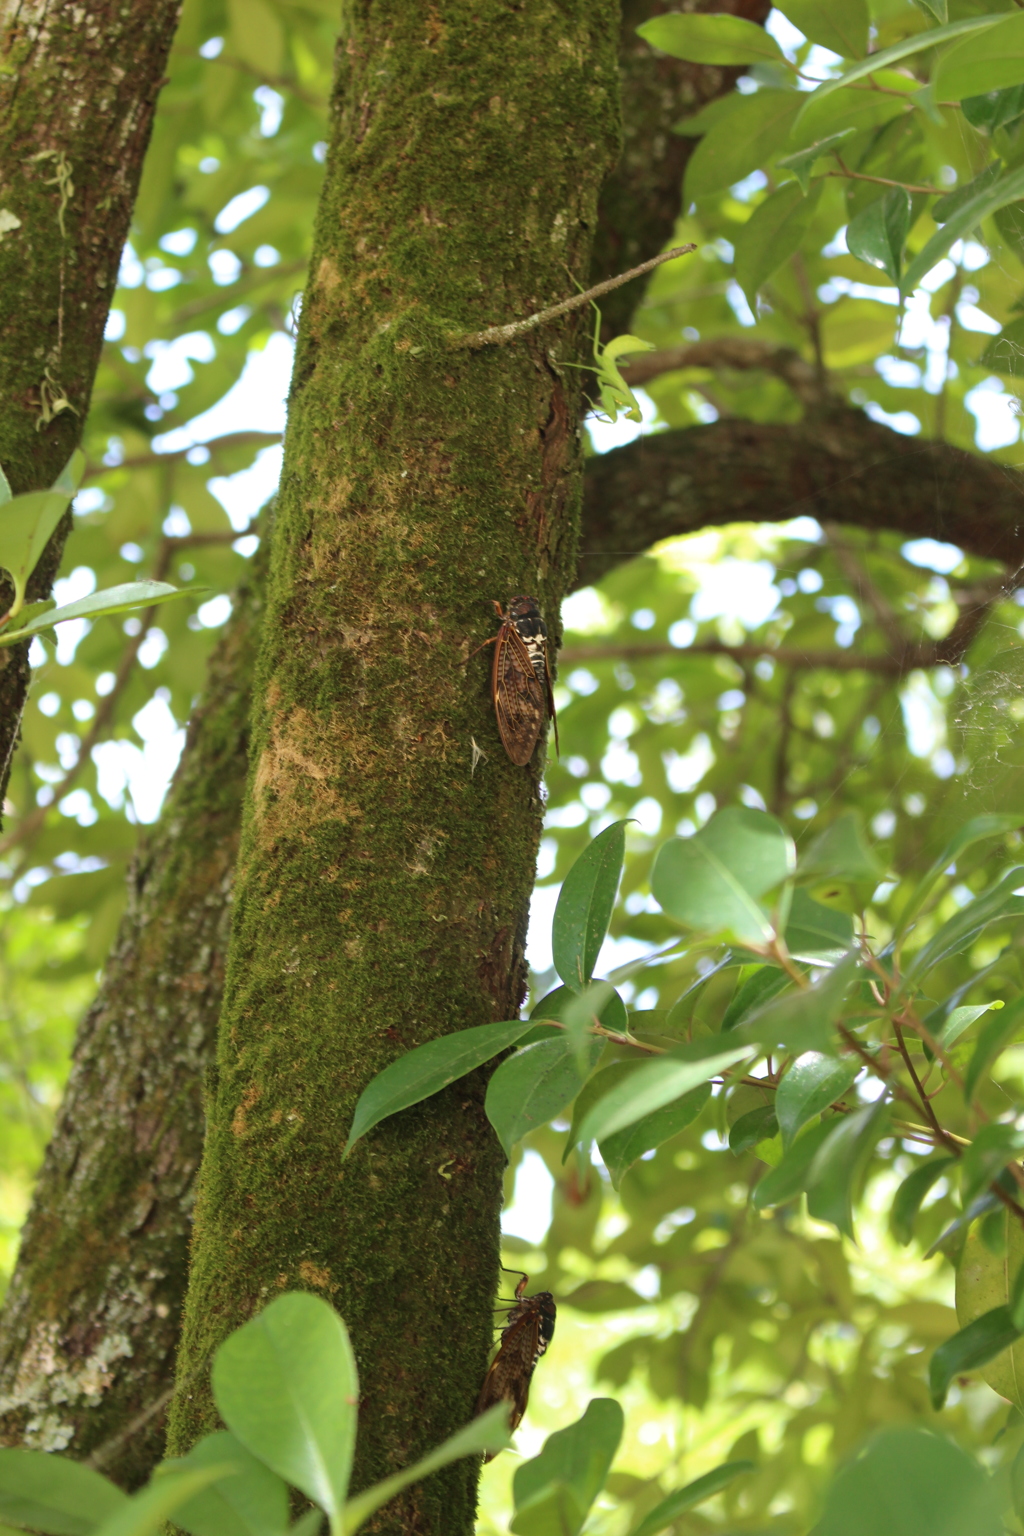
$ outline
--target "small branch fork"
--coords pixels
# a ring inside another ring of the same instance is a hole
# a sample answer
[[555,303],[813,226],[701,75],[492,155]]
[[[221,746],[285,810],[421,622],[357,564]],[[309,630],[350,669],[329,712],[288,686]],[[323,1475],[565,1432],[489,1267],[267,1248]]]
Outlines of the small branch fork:
[[669,261],[691,253],[697,248],[693,242],[666,251],[627,271],[522,319],[471,333],[453,333],[448,338],[449,345],[455,349],[477,350],[490,345],[505,345],[549,322],[583,307],[607,293]]

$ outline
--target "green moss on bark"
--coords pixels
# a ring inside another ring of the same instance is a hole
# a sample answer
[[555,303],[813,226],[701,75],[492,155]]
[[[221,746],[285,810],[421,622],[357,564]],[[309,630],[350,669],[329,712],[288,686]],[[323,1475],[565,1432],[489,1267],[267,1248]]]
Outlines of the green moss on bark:
[[[182,0],[148,0],[142,5],[125,5],[122,0],[22,0],[16,5],[0,4],[0,207],[19,222],[0,235],[0,463],[15,493],[51,485],[80,439],[160,86]],[[0,802],[4,795],[28,682],[27,647],[0,649]],[[48,595],[71,522],[67,517],[56,531],[30,582],[29,599]],[[0,576],[0,614],[9,606],[11,589]]]
[[[351,1326],[363,1386],[355,1481],[361,1487],[415,1458],[471,1416],[491,1337],[503,1155],[483,1115],[483,1073],[377,1129],[342,1167],[339,1156],[356,1098],[371,1076],[400,1052],[444,1032],[515,1015],[524,991],[523,940],[541,818],[540,751],[527,771],[504,758],[488,697],[488,655],[467,656],[494,629],[490,600],[530,591],[551,620],[573,573],[580,480],[577,383],[574,321],[501,351],[452,352],[445,335],[526,314],[562,295],[588,268],[599,184],[616,153],[616,7],[607,0],[532,4],[460,0],[431,8],[396,0],[345,7],[334,126],[293,381],[264,644],[255,687],[253,753],[230,962],[200,1196],[171,1446],[179,1450],[215,1420],[202,1366],[223,1336],[282,1288],[314,1288],[335,1304]],[[377,1529],[460,1532],[472,1527],[476,1466],[456,1465],[380,1514]],[[487,754],[473,772],[473,742]]]
[[[103,1469],[128,1488],[144,1482],[163,1450],[167,1397],[178,1342],[196,1178],[203,1143],[202,1078],[211,1058],[221,997],[244,778],[248,698],[261,596],[261,572],[236,598],[235,611],[211,662],[207,692],[196,715],[161,824],[144,842],[129,877],[129,904],[97,999],[79,1030],[71,1076],[29,1215],[0,1325],[0,1443],[62,1451],[81,1460],[101,1450]],[[148,1414],[129,1436],[120,1438],[129,1425]]]

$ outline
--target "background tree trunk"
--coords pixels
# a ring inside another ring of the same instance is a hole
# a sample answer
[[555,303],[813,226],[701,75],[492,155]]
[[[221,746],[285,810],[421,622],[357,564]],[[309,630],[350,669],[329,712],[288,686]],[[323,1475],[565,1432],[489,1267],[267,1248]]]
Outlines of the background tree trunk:
[[100,991],[79,1032],[70,1077],[5,1303],[0,1348],[0,1435],[4,1444],[68,1451],[80,1458],[96,1454],[105,1471],[127,1488],[143,1483],[160,1457],[185,1287],[194,1188],[203,1142],[202,1082],[212,1054],[221,999],[244,776],[249,692],[265,562],[261,551],[211,663],[205,698],[196,713],[160,828],[142,845],[129,877],[129,903]]
[[[80,439],[168,53],[182,0],[148,0],[143,6],[107,0],[0,0],[0,207],[20,222],[0,234],[0,463],[15,494],[51,484]],[[28,683],[27,646],[0,649],[0,804],[4,797]],[[70,525],[70,515],[58,526],[29,584],[29,599],[48,596]],[[6,612],[12,591],[0,574],[0,612]]]
[[[178,1452],[216,1420],[204,1367],[220,1339],[283,1288],[313,1288],[333,1301],[350,1326],[362,1380],[354,1485],[361,1488],[414,1459],[470,1418],[490,1347],[504,1156],[483,1113],[483,1072],[370,1135],[343,1167],[340,1156],[357,1096],[371,1077],[402,1051],[445,1032],[516,1015],[525,992],[525,929],[541,821],[542,747],[527,770],[513,766],[500,748],[488,691],[489,656],[469,652],[495,631],[490,599],[532,592],[553,625],[575,567],[580,480],[578,385],[575,318],[505,349],[453,350],[448,337],[541,309],[588,273],[599,186],[616,155],[618,10],[611,0],[580,0],[512,9],[504,0],[454,0],[435,15],[406,0],[349,5],[340,45],[335,119],[297,348],[252,722],[252,765],[236,884],[236,903],[169,1445]],[[477,1466],[463,1461],[383,1510],[377,1529],[457,1532],[473,1528]]]

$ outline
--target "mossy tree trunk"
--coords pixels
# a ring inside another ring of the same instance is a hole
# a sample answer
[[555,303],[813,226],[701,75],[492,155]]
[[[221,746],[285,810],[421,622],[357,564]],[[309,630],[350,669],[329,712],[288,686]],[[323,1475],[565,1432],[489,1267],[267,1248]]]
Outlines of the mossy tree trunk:
[[[448,338],[543,308],[588,274],[599,187],[618,150],[617,5],[611,0],[451,0],[427,11],[414,0],[361,0],[344,8],[332,134],[297,349],[252,720],[251,770],[236,883],[231,947],[193,1240],[192,1267],[168,1443],[178,1452],[216,1420],[204,1369],[219,1340],[283,1288],[313,1288],[335,1304],[350,1325],[362,1381],[355,1486],[364,1486],[414,1459],[470,1418],[490,1347],[504,1156],[483,1114],[483,1073],[375,1131],[343,1167],[340,1156],[356,1098],[371,1076],[404,1050],[442,1033],[516,1015],[525,991],[524,935],[541,821],[542,745],[527,769],[504,757],[488,697],[488,655],[469,655],[494,629],[491,599],[532,592],[552,624],[575,567],[580,481],[580,409],[577,336],[587,331],[572,319],[504,349],[457,350]],[[452,1533],[472,1529],[477,1468],[462,1462],[388,1507],[378,1529]]]
[[[37,1188],[0,1325],[0,1442],[13,1445],[63,1442],[68,1455],[102,1454],[104,1468],[127,1486],[143,1480],[160,1453],[186,1274],[191,1195],[203,1128],[199,1082],[212,1054],[230,912],[230,869],[236,852],[245,769],[245,719],[251,684],[252,632],[262,589],[262,571],[254,571],[213,662],[205,700],[190,731],[178,775],[159,827],[148,833],[130,881],[130,902],[96,1002],[80,1030],[72,1076]],[[635,36],[639,23],[666,8],[661,0],[625,0],[618,57],[628,148],[602,189],[590,279],[596,282],[657,249],[670,237],[678,207],[682,162],[694,142],[669,133],[672,124],[731,83],[731,73],[654,56]],[[139,1090],[159,1078],[157,1134],[134,1134]],[[631,286],[609,296],[628,313],[637,291]],[[157,1203],[139,1228],[133,1216],[150,1192]],[[189,848],[177,846],[183,823],[201,831]],[[736,0],[740,12],[761,20],[761,9]],[[129,1107],[110,1118],[110,1104]]]
[[[0,223],[0,463],[15,494],[51,484],[77,444],[85,418],[158,95],[182,0],[148,0],[143,4],[125,4],[123,0],[0,0],[0,214],[6,214]],[[0,804],[6,788],[28,682],[27,647],[0,649]],[[55,532],[30,583],[29,598],[48,595],[71,520],[67,516]],[[11,592],[0,576],[0,613],[7,611]]]

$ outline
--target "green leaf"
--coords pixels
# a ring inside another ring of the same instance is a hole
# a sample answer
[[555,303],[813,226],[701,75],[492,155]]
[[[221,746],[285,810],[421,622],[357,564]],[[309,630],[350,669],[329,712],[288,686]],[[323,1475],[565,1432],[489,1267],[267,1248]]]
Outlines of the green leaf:
[[1020,1264],[1017,1269],[1010,1294],[1009,1309],[1011,1324],[1021,1332],[1024,1332],[1024,1264]]
[[1018,998],[1006,1007],[993,1013],[979,1031],[975,1047],[964,1078],[964,1094],[966,1102],[970,1102],[985,1076],[1003,1050],[1009,1045],[1024,1023],[1024,998]]
[[531,1020],[514,1020],[470,1028],[429,1042],[404,1054],[370,1081],[357,1102],[350,1133],[341,1157],[345,1159],[356,1142],[380,1121],[433,1095],[514,1044],[531,1029]]
[[853,1238],[853,1206],[860,1193],[869,1162],[878,1142],[888,1129],[890,1106],[886,1099],[882,1099],[840,1119],[817,1151],[810,1167],[807,1184],[809,1213],[817,1219],[833,1223],[841,1233]]
[[100,1523],[116,1514],[128,1504],[128,1496],[100,1473],[67,1458],[39,1451],[2,1448],[0,1452],[0,1517],[17,1526],[25,1526],[58,1536],[88,1536]]
[[738,1460],[725,1463],[700,1477],[668,1496],[652,1509],[634,1530],[631,1536],[654,1536],[676,1520],[680,1514],[720,1492],[738,1476],[754,1469],[755,1464],[748,1460]]
[[988,344],[979,359],[979,366],[1013,377],[1018,377],[1024,370],[1024,317],[1010,321]]
[[817,182],[806,196],[798,181],[787,182],[757,206],[749,220],[738,231],[735,241],[735,267],[736,277],[752,309],[756,309],[756,297],[760,288],[798,249],[811,226],[822,186]]
[[[955,1008],[942,1023],[940,1027],[933,1030],[939,1044],[946,1049],[953,1045],[979,1017],[993,1010],[1000,1011],[1002,1006],[996,999],[989,1003],[980,1005],[967,1005]],[[934,1056],[926,1042],[923,1050],[927,1060],[932,1060]],[[934,1015],[930,1015],[924,1022],[931,1029]],[[935,1012],[941,1015],[941,1009]]]
[[204,1436],[183,1459],[162,1463],[160,1474],[233,1463],[239,1469],[238,1474],[221,1480],[197,1493],[175,1511],[174,1522],[192,1536],[285,1536],[289,1528],[289,1505],[287,1484],[254,1456],[231,1433],[220,1431]]
[[944,223],[981,192],[986,190],[996,181],[1003,171],[1003,165],[998,160],[992,162],[977,176],[970,181],[960,185],[937,200],[931,208],[932,217],[938,225]]
[[987,1473],[952,1441],[922,1429],[903,1426],[882,1431],[840,1469],[828,1490],[824,1513],[813,1536],[969,1536],[1002,1536],[1003,1528],[998,1500]]
[[777,1134],[779,1129],[773,1105],[766,1104],[739,1117],[730,1128],[729,1145],[731,1151],[738,1155],[749,1150],[762,1141],[771,1139]]
[[835,1126],[835,1118],[808,1127],[795,1140],[777,1165],[760,1180],[752,1193],[752,1205],[759,1210],[786,1204],[805,1189],[810,1167],[820,1147]]
[[344,1536],[352,1536],[369,1517],[406,1487],[423,1480],[442,1468],[465,1457],[503,1450],[512,1442],[508,1427],[508,1404],[503,1401],[482,1414],[419,1461],[353,1497],[344,1507]]
[[685,174],[685,203],[697,200],[737,183],[764,163],[776,150],[784,145],[801,102],[800,94],[790,91],[763,89],[749,95],[735,94],[724,99],[734,106],[732,111],[714,126],[709,127],[687,162]]
[[68,505],[71,495],[51,490],[24,493],[6,501],[0,511],[0,567],[9,573],[14,584],[15,596],[12,612],[17,612],[23,601],[27,582]]
[[346,1498],[355,1440],[358,1391],[356,1367],[344,1322],[323,1299],[306,1293],[294,1292],[278,1296],[257,1316],[230,1335],[218,1349],[212,1367],[213,1392],[218,1411],[230,1430],[254,1456],[324,1509],[336,1530]]
[[842,73],[824,82],[809,94],[795,125],[795,130],[799,129],[801,122],[809,111],[814,111],[825,98],[906,58],[947,41],[991,28],[999,18],[991,15],[966,18],[941,27],[917,33],[890,47],[874,53]]
[[289,1528],[289,1536],[318,1536],[322,1526],[324,1518],[323,1512],[317,1508],[311,1508]]
[[537,1042],[524,1048],[501,1064],[490,1079],[485,1100],[485,1111],[508,1157],[517,1140],[557,1116],[576,1095],[604,1047],[604,1040],[592,1036],[587,1044],[587,1054],[582,1068],[570,1041],[564,1035],[557,1039]]
[[171,1516],[197,1494],[222,1479],[237,1475],[235,1465],[228,1463],[196,1469],[192,1471],[158,1475],[145,1487],[128,1500],[118,1511],[93,1530],[93,1536],[147,1536],[160,1531]]
[[816,92],[809,97],[801,92],[802,106],[790,134],[790,144],[794,150],[811,146],[844,129],[852,128],[858,133],[874,136],[877,130],[894,119],[906,115],[911,101],[911,95],[918,89],[916,81],[894,70],[883,70],[874,77],[877,84],[884,88],[884,93],[856,86],[834,94],[821,96]]
[[586,986],[582,992],[570,995],[562,1006],[562,1018],[565,1026],[564,1039],[566,1046],[575,1056],[581,1075],[585,1076],[593,1064],[594,1027],[596,1022],[601,1022],[606,1014],[615,1014],[624,1019],[628,1029],[628,1018],[624,1004],[620,1003],[619,1009],[613,1009],[612,999],[618,995],[607,981],[600,981]]
[[[574,992],[572,986],[558,986],[539,1001],[530,1016],[530,1025],[538,1025],[546,1018],[559,1018],[565,1026],[565,1034],[575,1054],[581,1072],[585,1072],[590,1056],[591,1029],[596,1016],[605,1029],[613,1029],[620,1035],[629,1030],[629,1018],[625,1005],[610,982],[594,982],[581,992]],[[551,1040],[551,1030],[533,1029],[519,1041],[520,1046],[526,1046],[536,1040]]]
[[1024,1148],[1024,1132],[1011,1125],[996,1123],[982,1126],[964,1152],[960,1162],[961,1190],[961,1201],[964,1209],[995,1180],[1007,1164],[1015,1159]]
[[[840,910],[817,901],[802,887],[797,887],[793,892],[784,936],[787,949],[794,958],[818,965],[823,962],[834,964],[852,948],[854,940],[853,920],[848,911]],[[845,892],[851,887],[834,882],[824,893],[830,896]]]
[[847,1057],[840,1059],[815,1051],[804,1053],[791,1064],[779,1084],[776,1094],[776,1113],[784,1144],[788,1149],[804,1125],[831,1105],[845,1096],[862,1068],[862,1063],[856,1058]]
[[611,919],[623,863],[625,843],[625,821],[618,821],[609,826],[590,843],[568,872],[560,890],[552,925],[552,954],[556,972],[569,987],[579,990],[590,980]]
[[771,964],[757,967],[738,988],[723,1016],[720,1028],[723,1034],[740,1025],[746,1017],[762,1004],[792,984],[790,976],[780,968]]
[[733,1049],[695,1060],[692,1048],[683,1048],[647,1062],[639,1063],[634,1071],[612,1085],[607,1092],[593,1104],[582,1121],[576,1134],[579,1142],[587,1146],[593,1139],[599,1142],[678,1099],[737,1062],[756,1055],[755,1047],[742,1045]]
[[860,963],[857,955],[852,953],[824,973],[815,984],[782,993],[748,1015],[740,1029],[741,1036],[768,1048],[781,1047],[793,1053],[811,1050],[827,1051],[832,1041],[832,1027],[840,1014],[847,996],[857,977]]
[[929,1383],[932,1405],[937,1411],[944,1405],[950,1384],[957,1375],[969,1372],[987,1363],[1015,1342],[1021,1332],[1013,1324],[1008,1306],[1003,1305],[988,1311],[947,1340],[935,1350],[929,1365]]
[[939,58],[933,77],[936,100],[957,100],[1024,83],[1024,14],[1014,13],[1001,17],[979,35],[964,38],[949,49]]
[[694,63],[728,65],[752,64],[761,61],[784,61],[784,55],[775,40],[759,26],[742,18],[720,14],[702,15],[673,13],[654,17],[637,28],[637,33],[650,45],[669,55]]
[[857,883],[873,890],[886,872],[866,839],[862,819],[858,812],[851,811],[843,814],[813,840],[798,860],[797,879],[801,881],[835,881]]
[[811,145],[779,160],[779,167],[794,172],[805,196],[809,193],[813,168],[819,159],[832,153],[838,146],[846,141],[859,130],[852,125],[822,139]]
[[97,592],[60,607],[49,606],[47,610],[12,630],[0,630],[0,646],[12,645],[34,634],[50,629],[56,624],[83,617],[91,618],[158,605],[180,597],[190,597],[205,588],[176,588],[166,583],[151,581],[140,581],[121,585]]
[[778,7],[808,40],[847,58],[862,58],[867,51],[869,18],[866,0],[783,0]]
[[705,1082],[690,1092],[617,1132],[603,1138],[598,1144],[601,1156],[609,1172],[613,1188],[618,1189],[626,1172],[646,1152],[656,1149],[691,1124],[701,1112],[710,1097],[710,1084]]
[[851,254],[868,264],[884,271],[896,285],[899,281],[903,250],[910,227],[912,213],[910,195],[902,188],[891,188],[880,198],[870,203],[851,220],[847,230],[847,244]]
[[911,959],[904,973],[904,982],[923,979],[931,969],[951,955],[964,953],[985,928],[995,922],[1024,914],[1024,899],[1013,894],[1015,889],[1024,886],[1024,866],[1014,866],[997,882],[952,916]]
[[1017,166],[966,203],[948,219],[909,265],[901,282],[901,292],[908,294],[913,291],[932,268],[958,239],[968,236],[981,222],[1002,207],[1024,197],[1024,166]]
[[[1018,85],[1002,90],[993,90],[978,96],[965,98],[961,103],[961,109],[971,125],[991,134],[999,129],[1016,121],[1024,112],[1024,85]],[[998,162],[994,162],[981,174],[991,180],[998,174],[1000,167]]]
[[890,1212],[890,1228],[897,1241],[905,1246],[911,1242],[915,1222],[923,1200],[937,1181],[956,1160],[951,1155],[931,1159],[915,1169],[902,1181],[895,1194]]
[[624,1421],[622,1407],[613,1398],[593,1398],[580,1420],[548,1437],[539,1455],[521,1465],[512,1479],[515,1514],[510,1529],[519,1536],[577,1536],[592,1504],[603,1487],[622,1436]]
[[703,829],[690,838],[671,838],[658,849],[651,875],[651,890],[667,914],[703,932],[729,932],[743,942],[765,944],[773,938],[774,928],[757,900],[782,883],[792,871],[794,862],[793,843],[779,822],[766,813],[741,807],[730,807],[712,817]]
[[989,813],[972,818],[960,828],[946,844],[919,884],[901,916],[899,931],[906,932],[928,900],[936,884],[967,849],[979,842],[1018,829],[1024,822],[1024,815],[1017,813]]
[[1,465],[0,467],[0,507],[2,507],[13,498],[13,492]]
[[52,485],[51,490],[63,494],[70,500],[78,490],[85,470],[86,462],[86,456],[80,448],[76,448]]
[[578,1132],[593,1105],[610,1091],[632,1076],[640,1068],[646,1064],[643,1060],[635,1058],[613,1062],[594,1073],[581,1088],[574,1102],[572,1119],[563,1150],[562,1165],[566,1163],[573,1150],[579,1143]]
[[914,0],[918,7],[923,13],[941,24],[945,24],[948,20],[948,9],[947,0]]
[[1013,1509],[1019,1521],[1024,1521],[1024,1444],[1022,1444],[1013,1461],[1010,1471],[1010,1480]]

